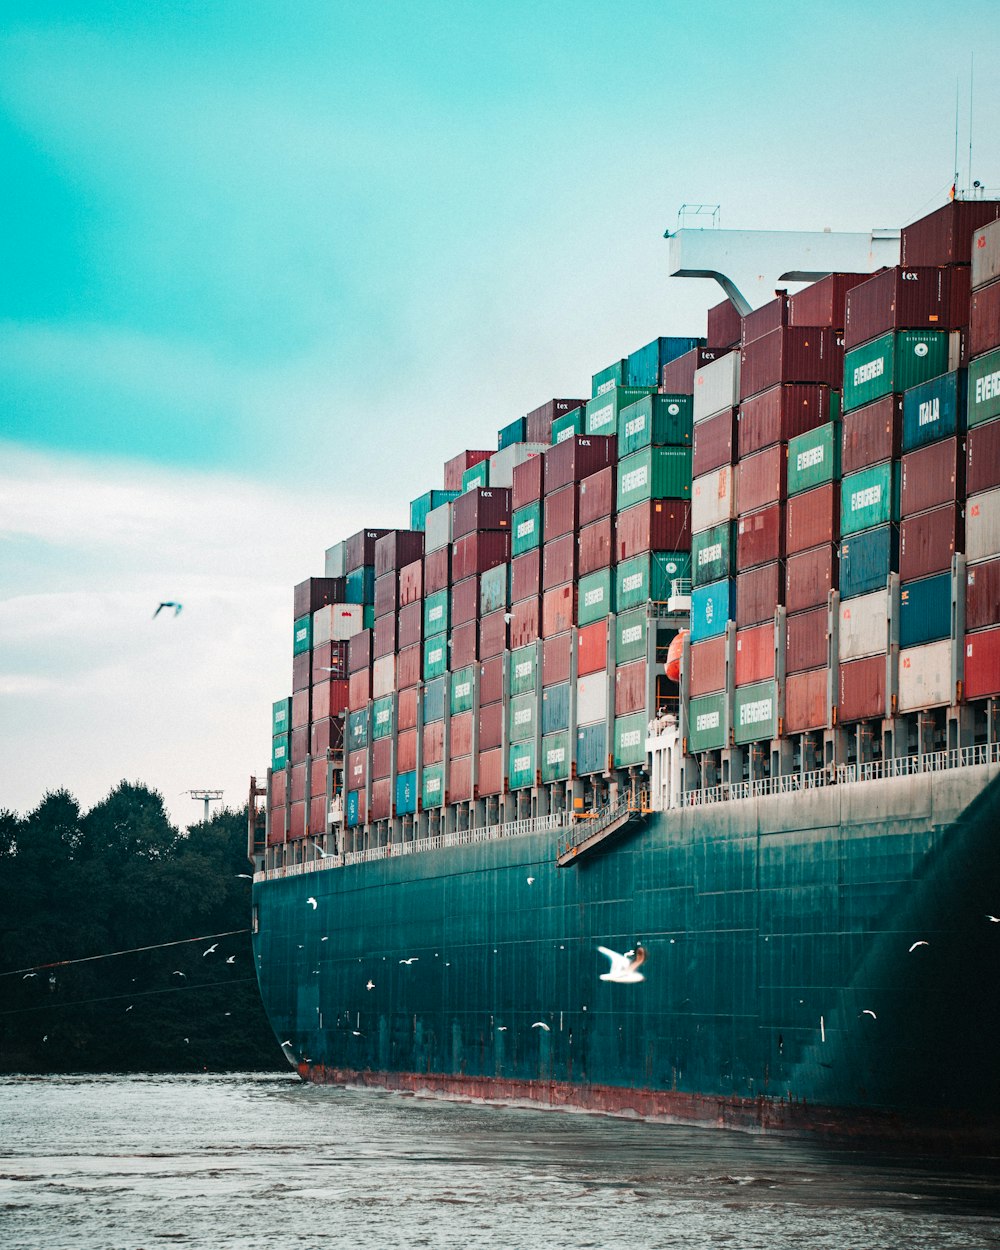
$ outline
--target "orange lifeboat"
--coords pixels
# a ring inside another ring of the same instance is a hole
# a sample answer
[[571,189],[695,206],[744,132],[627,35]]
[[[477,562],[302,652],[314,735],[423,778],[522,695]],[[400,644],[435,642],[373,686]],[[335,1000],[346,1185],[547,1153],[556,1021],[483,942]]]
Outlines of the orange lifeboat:
[[667,678],[675,683],[679,682],[681,659],[684,641],[689,631],[680,630],[670,643],[667,655],[665,670]]

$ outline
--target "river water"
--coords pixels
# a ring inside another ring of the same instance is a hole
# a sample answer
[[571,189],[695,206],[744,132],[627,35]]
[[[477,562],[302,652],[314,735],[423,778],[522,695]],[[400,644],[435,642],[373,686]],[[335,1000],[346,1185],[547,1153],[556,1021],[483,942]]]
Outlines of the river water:
[[303,1085],[292,1074],[271,1076],[0,1078],[0,1246],[7,1250],[148,1250],[165,1246],[283,1250],[335,1247],[372,1250],[390,1247],[674,1247],[778,1250],[800,1246],[815,1250],[902,1250],[911,1247],[1000,1247],[1000,1171],[995,1160],[956,1163],[922,1156],[875,1155],[778,1139],[585,1115],[427,1100],[403,1095]]

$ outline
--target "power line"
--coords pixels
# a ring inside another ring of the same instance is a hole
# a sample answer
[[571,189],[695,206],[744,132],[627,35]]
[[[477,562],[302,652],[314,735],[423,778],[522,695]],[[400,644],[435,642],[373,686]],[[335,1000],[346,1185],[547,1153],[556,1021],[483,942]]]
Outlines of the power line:
[[29,966],[0,973],[0,977],[12,976],[111,958],[127,954],[161,949],[186,944],[206,941],[215,938],[244,934],[250,932],[249,927],[236,930],[216,933],[144,946],[130,948],[102,954]]

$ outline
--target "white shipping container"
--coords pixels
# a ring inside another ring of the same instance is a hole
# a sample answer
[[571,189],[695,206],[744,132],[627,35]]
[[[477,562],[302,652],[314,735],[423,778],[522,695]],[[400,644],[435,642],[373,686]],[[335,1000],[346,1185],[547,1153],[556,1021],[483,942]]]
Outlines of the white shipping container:
[[966,507],[966,556],[969,563],[992,558],[1000,554],[1000,487],[992,490],[969,496]]
[[325,576],[329,578],[337,578],[346,576],[346,541],[341,541],[325,551]]
[[391,654],[374,659],[372,673],[372,698],[380,698],[392,693],[395,688],[395,655]]
[[869,594],[850,599],[840,604],[839,641],[839,658],[841,662],[887,653],[888,647],[888,623],[889,591],[879,590]]
[[736,517],[737,505],[738,466],[727,465],[695,478],[692,484],[692,511],[691,516],[692,532],[696,533],[712,528]]
[[515,443],[493,454],[489,461],[489,482],[491,488],[511,488],[513,484],[513,468],[546,450],[547,444],[529,443]]
[[452,540],[452,503],[448,502],[428,512],[425,523],[425,536],[424,551],[426,555],[449,545]]
[[975,231],[973,237],[971,263],[971,285],[973,291],[987,285],[1000,277],[1000,218]]
[[949,705],[953,702],[952,671],[952,640],[946,639],[928,644],[901,650],[899,654],[898,695],[897,705],[900,712],[916,711],[936,706]]
[[577,678],[577,699],[576,716],[577,724],[587,724],[606,719],[608,710],[608,676],[605,670]]
[[696,370],[694,378],[693,419],[695,423],[737,406],[739,401],[740,354],[738,350],[724,355]]
[[363,629],[363,606],[359,604],[330,604],[321,608],[312,615],[312,643],[314,647],[327,642],[348,640]]

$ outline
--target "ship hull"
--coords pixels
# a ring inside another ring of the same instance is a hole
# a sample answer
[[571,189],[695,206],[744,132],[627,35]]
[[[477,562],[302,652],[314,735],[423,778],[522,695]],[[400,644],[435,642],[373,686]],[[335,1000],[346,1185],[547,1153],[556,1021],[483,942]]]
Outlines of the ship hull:
[[[661,813],[565,869],[556,866],[557,834],[528,834],[271,878],[254,884],[256,961],[263,999],[278,1038],[308,1079],[581,1108],[746,1129],[803,1132],[991,1149],[1000,1144],[1000,998],[994,988],[1000,957],[1000,884],[1000,767],[982,766]],[[602,982],[608,963],[597,946],[624,951],[639,942],[648,951],[641,984]]]

